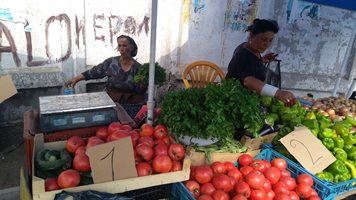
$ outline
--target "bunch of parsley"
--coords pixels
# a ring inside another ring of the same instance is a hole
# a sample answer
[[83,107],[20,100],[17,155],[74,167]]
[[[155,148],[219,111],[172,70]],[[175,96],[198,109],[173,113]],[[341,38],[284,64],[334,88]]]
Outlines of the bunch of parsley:
[[[134,80],[136,84],[143,84],[147,86],[148,85],[149,77],[149,63],[144,63],[139,69],[138,73],[134,76]],[[166,80],[166,73],[165,69],[160,66],[158,62],[156,62],[155,65],[155,85],[162,86]]]

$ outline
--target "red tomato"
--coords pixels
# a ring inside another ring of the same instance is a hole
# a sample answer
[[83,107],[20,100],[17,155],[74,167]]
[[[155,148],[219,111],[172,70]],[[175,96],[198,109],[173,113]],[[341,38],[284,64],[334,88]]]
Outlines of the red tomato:
[[279,181],[273,185],[273,191],[274,191],[276,195],[280,193],[287,194],[289,194],[289,190],[288,189],[284,183],[280,181]]
[[197,200],[214,200],[210,195],[202,194],[204,195],[199,196]]
[[75,155],[80,154],[85,154],[86,152],[86,146],[82,146],[80,147],[75,151]]
[[281,176],[280,170],[278,168],[274,167],[271,167],[267,169],[264,173],[265,178],[269,180],[270,181],[272,185],[279,181]]
[[291,173],[286,169],[284,170],[280,170],[281,176],[282,177],[291,177]]
[[318,196],[318,193],[314,190],[316,189],[311,188],[311,196],[314,196],[312,195],[317,196]]
[[57,183],[57,179],[55,178],[48,178],[46,179],[45,180],[45,191],[51,191],[60,189],[60,188]]
[[111,139],[110,137],[111,141],[121,140],[119,139],[121,139],[129,136],[128,132],[123,130],[117,130],[111,134]]
[[87,140],[87,143],[92,142],[92,140],[101,140],[101,139],[95,136],[91,136],[93,137],[89,137]]
[[249,166],[244,166],[239,169],[243,176],[245,176],[252,171],[253,171],[253,168]]
[[156,126],[155,125],[153,136],[158,139],[162,139],[168,135],[168,133],[167,129],[164,125],[160,124]]
[[249,186],[246,182],[242,181],[238,182],[234,187],[234,192],[235,190],[236,194],[239,194],[245,196],[247,198],[249,198],[251,193],[251,190]]
[[152,163],[153,169],[155,172],[162,173],[169,172],[171,170],[172,166],[172,162],[169,156],[164,155],[160,155],[154,158]]
[[62,188],[66,188],[73,187],[77,186],[80,182],[80,175],[77,170],[71,169],[67,169],[69,170],[62,171],[58,177],[57,182],[59,187]]
[[247,166],[253,161],[253,157],[249,154],[243,154],[238,158],[238,162],[239,166]]
[[284,159],[280,158],[275,158],[271,161],[271,165],[281,170],[285,170],[287,167],[287,163]]
[[288,190],[290,190],[290,191],[295,189],[296,185],[297,185],[295,179],[291,177],[282,177],[281,176],[280,181],[284,183]]
[[171,142],[170,138],[171,137],[167,136],[162,139],[164,143],[168,146],[170,146]]
[[257,170],[263,173],[265,172],[267,168],[266,169],[265,161],[258,159],[254,160],[248,165],[250,166],[255,170]]
[[200,188],[200,190],[201,194],[212,195],[216,189],[215,188],[211,182],[210,182],[203,184]]
[[251,192],[250,199],[253,200],[263,200],[267,198],[267,196],[266,192],[262,189],[259,189],[255,190],[251,190]]
[[221,190],[218,190],[214,191],[214,192],[212,196],[214,200],[228,200],[230,199],[229,194],[228,194],[225,192]]
[[107,130],[107,127],[103,127],[99,128],[96,132],[96,135],[95,136],[103,140],[103,141],[107,141],[106,140],[109,134]]
[[74,154],[77,149],[81,146],[85,146],[85,141],[81,138],[78,136],[72,136],[67,140],[66,144],[66,148],[69,153],[73,153]]
[[233,200],[246,200],[248,199],[244,196],[240,194],[238,194],[234,196],[230,199]]
[[164,143],[160,143],[155,146],[154,147],[154,156],[161,155],[168,155],[168,148],[166,144]]
[[321,200],[321,198],[317,195],[312,195],[307,199],[310,200]]
[[303,183],[307,185],[312,186],[314,182],[313,181],[312,177],[307,174],[304,173],[299,175],[298,176],[296,180],[298,185],[299,184]]
[[213,173],[212,169],[208,166],[197,166],[194,171],[194,179],[201,184],[203,184],[211,181],[213,177]]
[[191,166],[190,169],[190,175],[189,180],[191,180],[195,179],[195,172],[196,166]]
[[121,129],[122,125],[120,122],[113,122],[111,123],[110,123],[107,129],[109,135],[110,135],[117,130]]
[[185,154],[184,149],[184,147],[180,144],[176,143],[169,145],[168,153],[169,157],[173,160],[178,160],[178,161],[183,159]]
[[273,200],[275,196],[275,194],[273,190],[269,190],[271,191],[266,192],[267,197],[269,200]]
[[217,161],[215,163],[214,161],[211,165],[211,167],[213,171],[213,173],[225,174],[227,170],[226,169],[224,163]]
[[182,169],[182,162],[180,161],[172,161],[172,165],[171,172],[177,171],[181,171]]
[[146,144],[140,144],[138,145],[137,145],[135,149],[138,155],[146,161],[151,161],[153,159],[154,155],[153,149],[149,146]]
[[133,130],[131,126],[127,124],[123,124],[120,128],[122,130],[129,132]]
[[134,131],[131,131],[130,130],[129,135],[131,138],[133,146],[134,148],[136,146],[139,138],[140,138],[139,133],[138,133]]
[[265,177],[264,177],[263,173],[257,170],[253,170],[244,177],[247,184],[253,189],[259,189],[263,188],[263,185],[265,181]]
[[224,162],[225,168],[227,171],[232,170],[230,169],[236,168],[234,164],[234,163],[227,161],[228,162]]
[[290,199],[293,200],[300,200],[300,199],[296,192],[294,191],[290,191],[289,194]]
[[271,182],[267,179],[266,179],[263,185],[263,189],[267,192],[271,190],[272,190],[272,186]]
[[185,187],[189,190],[194,197],[197,198],[200,196],[200,187],[199,183],[193,180],[189,180],[184,183]]
[[291,199],[288,194],[280,193],[279,193],[275,195],[274,200],[291,200]]
[[73,160],[73,169],[74,169],[80,172],[87,172],[91,170],[89,159],[89,157],[85,154],[79,154],[75,155],[75,156]]
[[98,138],[99,139],[94,139],[89,141],[86,147],[87,149],[94,146],[99,145],[104,143],[104,141],[102,141],[102,140]]
[[152,168],[150,164],[146,162],[141,162],[137,164],[136,167],[137,172],[138,176],[144,176],[151,175],[152,173]]
[[266,160],[263,160],[265,165],[266,169],[270,168],[272,166],[270,162]]
[[304,183],[299,183],[301,184],[298,184],[295,190],[295,191],[299,197],[304,198],[309,198],[311,194],[312,189],[311,186]]
[[241,180],[242,178],[242,174],[237,168],[233,168],[231,169],[227,172],[228,177],[229,176],[235,178],[235,179],[237,182]]
[[228,177],[230,180],[232,187],[234,187],[237,182],[235,178],[233,177],[228,176]]
[[140,136],[148,136],[148,137],[152,136],[154,132],[154,127],[153,129],[152,125],[146,123],[142,125],[140,129]]
[[154,142],[153,138],[146,136],[141,136],[138,140],[138,144],[146,144],[152,148],[154,147]]

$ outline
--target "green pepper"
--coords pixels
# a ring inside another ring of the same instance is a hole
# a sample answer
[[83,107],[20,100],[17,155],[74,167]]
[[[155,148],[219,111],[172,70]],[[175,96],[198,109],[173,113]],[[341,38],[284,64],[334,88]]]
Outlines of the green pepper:
[[335,146],[335,147],[342,148],[344,147],[344,140],[339,136],[335,138],[333,138]]
[[272,97],[266,96],[262,96],[261,99],[261,104],[266,107],[270,107],[272,103]]
[[332,152],[337,159],[343,161],[345,161],[347,159],[348,155],[342,148],[337,148],[337,147],[333,149]]
[[356,146],[353,146],[348,153],[348,159],[353,160],[351,161],[356,161]]
[[356,136],[355,135],[350,133],[349,135],[343,137],[345,144],[349,144],[354,145],[356,144]]
[[315,129],[319,128],[318,125],[318,121],[315,119],[304,119],[302,122],[302,124],[310,129]]
[[322,129],[329,128],[331,126],[331,122],[330,119],[324,116],[323,116],[319,118],[318,121],[320,129]]
[[333,182],[334,177],[332,173],[325,171],[323,171],[315,175],[317,176],[317,177],[323,180],[330,181],[328,182]]
[[349,168],[351,176],[352,179],[356,178],[356,168],[354,164],[349,161],[345,160],[347,161],[344,161],[345,165]]
[[315,120],[316,118],[316,116],[314,112],[308,111],[310,112],[307,112],[304,118],[306,120]]
[[343,148],[347,153],[351,152],[351,151],[353,147],[353,145],[349,144],[345,144]]
[[350,179],[351,177],[349,172],[342,174],[338,174],[334,175],[334,183],[339,183],[344,182]]
[[324,138],[322,139],[322,143],[328,150],[332,150],[334,147],[334,142],[332,138]]
[[278,114],[274,113],[269,113],[265,118],[265,123],[270,126],[274,126],[276,120],[277,121],[279,119]]
[[330,172],[335,175],[337,174],[341,174],[348,173],[348,170],[344,162],[340,160],[336,160],[336,161],[331,164],[331,165],[327,167],[327,171]]
[[321,138],[331,138],[333,135],[335,130],[328,128],[324,128],[323,130],[319,132],[318,137]]
[[354,118],[350,116],[345,116],[347,117],[343,120],[346,122],[351,124],[352,126],[356,126],[356,122],[355,118]]
[[310,130],[315,137],[317,137],[319,132],[319,129],[310,129]]
[[336,122],[333,127],[333,128],[336,132],[336,133],[342,137],[344,137],[350,134],[350,128],[352,128],[347,126],[349,125],[347,125],[342,121],[340,122]]

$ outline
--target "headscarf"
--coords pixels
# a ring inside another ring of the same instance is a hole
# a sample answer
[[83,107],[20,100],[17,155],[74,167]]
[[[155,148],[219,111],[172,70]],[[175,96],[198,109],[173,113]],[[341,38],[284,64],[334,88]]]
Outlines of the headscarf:
[[138,49],[137,45],[133,39],[129,36],[125,35],[121,35],[117,37],[117,40],[122,38],[126,38],[128,41],[130,45],[132,45],[133,48],[131,52],[131,56],[134,57],[137,55],[137,51]]

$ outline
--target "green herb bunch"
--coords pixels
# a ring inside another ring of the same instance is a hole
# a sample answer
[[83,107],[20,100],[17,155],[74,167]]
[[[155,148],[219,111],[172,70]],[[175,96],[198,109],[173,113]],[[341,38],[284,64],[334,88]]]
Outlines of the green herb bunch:
[[260,110],[258,95],[249,91],[242,86],[239,81],[232,79],[223,80],[221,84],[211,84],[201,89],[194,88],[168,92],[162,102],[162,113],[158,116],[158,121],[166,125],[170,130],[178,135],[185,135],[202,138],[213,137],[223,139],[227,137],[232,138],[237,128],[245,128],[256,137],[263,125],[263,116]]
[[[149,63],[144,63],[139,69],[138,73],[135,75],[134,80],[136,84],[141,84],[148,85],[149,77]],[[160,66],[158,62],[156,62],[155,65],[155,85],[162,86],[166,80],[166,73],[165,69]]]

